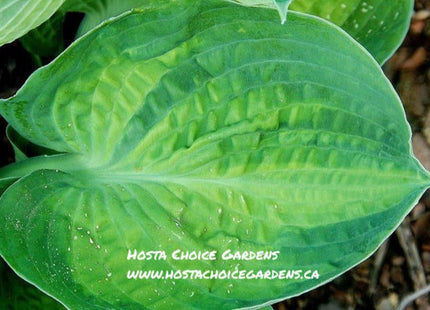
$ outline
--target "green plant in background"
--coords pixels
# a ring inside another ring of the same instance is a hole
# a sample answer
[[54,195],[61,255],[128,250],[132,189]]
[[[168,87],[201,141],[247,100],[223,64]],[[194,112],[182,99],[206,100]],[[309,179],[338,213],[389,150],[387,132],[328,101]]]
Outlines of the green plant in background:
[[64,2],[64,0],[34,0],[30,1],[24,0],[8,0],[0,2],[0,45],[2,45],[13,41],[35,28],[50,18],[61,6]]
[[25,309],[38,310],[58,310],[65,308],[48,296],[41,293],[38,289],[33,286],[31,286],[23,280],[15,276],[6,269],[2,262],[0,265],[0,279],[1,283],[0,288],[0,309],[11,310],[21,310]]
[[[107,0],[80,2],[80,9],[67,1],[61,10],[87,11],[80,38],[51,63],[35,72],[14,97],[0,101],[0,114],[9,122],[8,135],[17,155],[17,163],[0,169],[0,254],[18,274],[71,309],[255,309],[304,292],[332,279],[369,256],[397,226],[430,184],[430,176],[411,154],[411,134],[399,99],[374,58],[353,38],[332,22],[304,13],[290,11],[284,25],[270,2],[240,1],[247,6],[221,0],[205,1],[192,0],[129,2],[117,7]],[[333,20],[364,45],[381,63],[392,54],[404,35],[412,7],[411,0],[381,5],[381,1],[326,1],[296,1],[290,7]],[[177,279],[142,280],[127,279],[130,270],[149,270],[317,270],[313,279]],[[143,251],[188,251],[277,252],[276,259],[259,260],[233,259],[197,260],[127,260],[129,250]]]

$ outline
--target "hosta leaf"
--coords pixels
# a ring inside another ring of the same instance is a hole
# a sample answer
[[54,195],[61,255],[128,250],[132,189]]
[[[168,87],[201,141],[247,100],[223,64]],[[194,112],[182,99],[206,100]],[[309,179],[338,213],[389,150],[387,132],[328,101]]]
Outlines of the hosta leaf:
[[15,155],[15,161],[19,162],[28,158],[28,157],[32,157],[42,155],[52,155],[57,153],[47,148],[41,147],[30,142],[21,136],[9,125],[6,130],[6,134],[8,139],[12,145]]
[[[36,145],[30,143],[29,141],[21,137],[11,126],[7,126],[6,131],[6,135],[12,146],[14,151],[15,157],[15,161],[19,162],[26,159],[30,156],[26,155],[31,152],[31,148]],[[43,153],[41,154],[36,154],[38,155],[42,155]]]
[[32,54],[34,58],[38,59],[41,64],[41,57],[54,57],[58,55],[64,48],[63,29],[63,24],[65,16],[63,12],[56,12],[53,16],[41,25],[28,33],[20,39],[21,42],[27,51],[28,51]]
[[[400,0],[387,3],[382,0],[330,0],[324,1],[314,0],[226,0],[244,5],[270,8],[278,10],[282,22],[285,22],[288,8],[293,10],[318,16],[328,20],[340,26],[370,51],[379,63],[384,63],[394,52],[403,40],[408,29],[413,7],[413,0]],[[65,5],[68,10],[75,10],[87,13],[79,29],[78,36],[82,35],[106,20],[134,8],[149,8],[153,7],[153,2],[142,0],[125,0],[121,1],[111,0],[89,0],[77,2],[70,0]]]
[[[344,29],[365,47],[369,50],[379,63],[384,63],[394,52],[403,40],[408,28],[413,8],[413,0],[398,0],[389,2],[382,0],[329,0],[325,1],[317,0],[293,0],[290,9],[297,11],[319,16],[332,22],[338,25]],[[231,0],[245,5],[277,8],[280,4],[275,4],[275,0]]]
[[161,0],[157,2],[142,0],[124,0],[120,1],[114,0],[85,0],[77,2],[73,0],[67,0],[62,9],[66,11],[72,11],[85,13],[85,17],[82,21],[78,30],[77,37],[81,36],[103,22],[110,18],[118,16],[123,13],[136,8],[147,10],[164,5],[169,4],[172,0]]
[[[337,27],[320,19],[292,12],[284,26],[279,23],[273,10],[247,8],[220,1],[172,1],[170,5],[141,12],[135,11],[108,22],[80,39],[49,65],[37,71],[13,98],[0,101],[0,112],[24,139],[62,154],[29,158],[0,170],[0,179],[18,179],[0,197],[0,253],[19,274],[72,309],[254,309],[286,297],[296,295],[328,281],[369,256],[395,228],[429,185],[430,177],[411,154],[410,133],[400,101],[376,62],[363,48]],[[127,279],[127,273],[141,270],[165,271],[206,270],[289,271],[295,279]],[[220,255],[227,250],[245,252],[272,251],[278,253],[267,260],[223,260]],[[177,248],[186,251],[217,251],[215,260],[175,260],[170,256]],[[135,251],[166,251],[166,259],[126,260]],[[307,270],[319,273],[312,279],[301,278]]]
[[84,11],[86,14],[80,25],[77,36],[81,36],[92,29],[102,22],[108,19],[119,15],[131,9],[136,8],[142,7],[147,4],[153,5],[160,6],[160,3],[155,3],[152,1],[149,2],[144,0],[126,0],[122,1],[110,0],[105,0],[101,1],[97,1],[99,5],[98,9],[94,9],[90,11]]
[[408,30],[414,2],[413,0],[399,0],[388,3],[383,0],[334,0],[328,1],[310,0],[296,0],[291,4],[291,9],[316,15],[331,21],[339,25],[370,51],[379,63],[384,63],[394,52],[399,46],[403,40]]
[[65,0],[34,0],[30,1],[26,0],[2,0],[0,3],[0,46],[7,43],[11,42],[27,33],[29,31],[38,26],[50,18]]
[[[67,12],[72,11],[86,13],[94,10],[97,11],[102,11],[106,5],[106,2],[111,0],[82,0],[78,1],[72,0],[65,0],[60,10],[64,12]],[[143,1],[145,0],[140,0]]]
[[19,278],[8,268],[2,260],[0,260],[0,276],[2,280],[0,287],[0,309],[9,310],[21,310],[25,309],[38,310],[64,310],[64,307],[51,298],[41,293],[38,289]]

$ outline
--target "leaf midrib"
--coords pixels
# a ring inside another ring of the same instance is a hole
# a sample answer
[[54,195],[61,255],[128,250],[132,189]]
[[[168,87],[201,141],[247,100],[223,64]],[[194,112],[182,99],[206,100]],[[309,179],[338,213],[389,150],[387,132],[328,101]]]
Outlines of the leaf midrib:
[[[230,177],[201,177],[183,174],[181,175],[155,174],[131,172],[118,172],[100,171],[92,175],[94,181],[106,184],[134,184],[151,183],[162,184],[171,183],[183,185],[200,184],[204,183],[225,186],[233,188],[249,188],[249,186],[261,186],[263,184],[280,184],[276,181],[269,182],[266,180],[257,179],[259,175],[264,176],[259,173],[250,173],[242,176]],[[311,168],[280,169],[269,173],[291,171],[295,174],[302,173],[320,174],[331,173],[344,173],[344,175],[353,175],[365,177],[372,175],[374,179],[379,176],[385,178],[400,179],[410,181],[410,184],[415,185],[428,184],[424,181],[418,183],[417,178],[411,176],[411,174],[393,173],[384,173],[376,174],[374,170],[343,168],[320,168],[315,167]],[[325,184],[305,184],[306,189],[313,187],[318,188],[327,187],[326,190],[330,189],[334,190],[345,189],[345,185]],[[362,189],[368,186],[372,188],[380,186],[385,188],[392,187],[402,187],[405,183],[394,182],[391,186],[387,184],[363,184],[357,185],[357,189]],[[303,187],[302,184],[283,183],[282,187]],[[348,189],[354,188],[349,184]]]

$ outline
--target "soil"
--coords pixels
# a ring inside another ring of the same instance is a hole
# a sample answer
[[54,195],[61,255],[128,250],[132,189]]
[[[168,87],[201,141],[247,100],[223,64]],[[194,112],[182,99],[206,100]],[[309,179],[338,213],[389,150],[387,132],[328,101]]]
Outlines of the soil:
[[[274,309],[281,310],[338,310],[342,309],[371,310],[392,310],[407,295],[424,287],[430,282],[430,193],[426,193],[398,229],[380,248],[375,254],[348,272],[327,284],[300,296],[277,304]],[[413,149],[417,157],[428,170],[430,167],[430,0],[415,0],[415,10],[409,32],[402,46],[384,66],[384,70],[402,99],[408,119],[413,132]],[[36,64],[17,40],[0,48],[0,98],[6,98],[14,94],[36,68]],[[16,286],[31,290],[30,286],[20,279],[9,270],[6,264],[0,261],[0,300],[17,299]],[[13,151],[4,134],[6,122],[0,118],[0,166],[13,162]],[[425,295],[416,299],[405,309],[430,310],[429,296]],[[62,309],[58,305],[52,304],[50,309]],[[67,35],[70,31],[66,29],[66,43],[71,41]],[[19,307],[13,308],[3,307],[7,310],[24,309]],[[8,289],[10,282],[15,284]],[[80,20],[76,16],[74,20]]]

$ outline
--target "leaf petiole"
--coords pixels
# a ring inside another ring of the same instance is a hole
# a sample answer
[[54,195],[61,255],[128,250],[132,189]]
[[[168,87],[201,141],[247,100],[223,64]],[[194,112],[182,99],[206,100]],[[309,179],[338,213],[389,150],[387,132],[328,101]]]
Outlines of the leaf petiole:
[[82,167],[83,163],[84,163],[83,156],[78,154],[56,154],[54,155],[46,155],[34,157],[30,158],[26,160],[10,164],[1,168],[0,169],[0,181],[8,179],[17,179],[27,175],[37,170],[50,169],[54,170],[59,169],[62,171],[71,171],[76,170],[76,167]]

